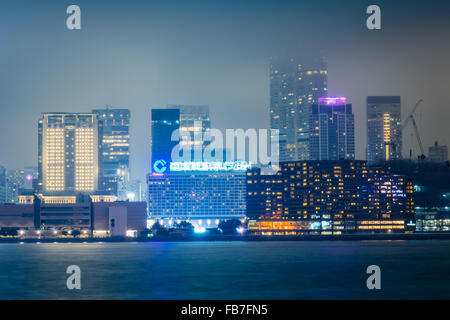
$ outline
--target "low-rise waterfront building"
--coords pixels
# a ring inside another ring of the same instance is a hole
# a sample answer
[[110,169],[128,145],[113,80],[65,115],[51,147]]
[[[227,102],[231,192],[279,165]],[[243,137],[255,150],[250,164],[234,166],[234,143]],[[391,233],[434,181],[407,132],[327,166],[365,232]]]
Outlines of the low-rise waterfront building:
[[446,207],[422,208],[420,207],[416,208],[416,232],[450,232],[450,207]]
[[111,196],[95,196],[78,198],[74,196],[34,196],[20,196],[20,204],[8,204],[0,205],[0,229],[16,229],[20,236],[34,238],[38,235],[40,237],[52,237],[67,236],[73,233],[78,235],[98,237],[117,236],[135,236],[140,232],[146,229],[147,217],[146,202],[138,202],[111,201]]
[[17,205],[15,204],[0,204],[0,228],[34,228],[34,205],[32,204]]

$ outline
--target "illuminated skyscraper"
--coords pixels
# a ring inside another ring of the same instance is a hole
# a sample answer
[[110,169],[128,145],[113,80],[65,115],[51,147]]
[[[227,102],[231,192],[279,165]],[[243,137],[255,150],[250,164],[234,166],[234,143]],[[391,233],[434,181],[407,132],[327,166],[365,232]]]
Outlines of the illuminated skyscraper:
[[402,158],[402,141],[401,118],[401,100],[400,96],[369,96],[367,99],[367,159],[369,163],[375,163],[380,161],[397,160]]
[[[152,172],[148,176],[148,205],[150,218],[154,221],[159,220],[169,225],[173,224],[177,221],[189,220],[196,226],[202,227],[215,226],[223,219],[245,219],[245,168],[240,166],[234,167],[235,162],[225,162],[221,165],[217,162],[209,162],[201,156],[203,149],[208,142],[203,135],[210,129],[209,106],[173,105],[158,109],[152,109]],[[177,143],[190,145],[191,154],[181,161],[172,159],[171,154],[173,149]],[[181,136],[179,141],[171,141],[172,133],[178,129],[190,135],[189,140]],[[195,151],[199,151],[200,157],[196,157]],[[222,150],[226,154],[226,150]]]
[[270,67],[270,120],[271,129],[279,129],[280,155],[280,161],[306,160],[310,158],[309,149],[309,122],[312,104],[317,103],[319,98],[327,96],[327,69],[325,63],[322,59],[317,60],[311,59],[309,63],[302,64],[294,59],[284,60],[272,59]]
[[[202,137],[210,128],[209,106],[205,105],[168,105],[167,108],[180,110],[180,130],[184,131],[189,133],[191,137],[190,141],[183,142],[190,144],[192,148],[191,161],[202,161],[201,157],[203,150],[207,143]],[[195,139],[195,135],[198,135],[199,139]],[[195,159],[196,154],[198,158]]]
[[311,123],[310,138],[310,154],[311,160],[334,160],[355,159],[354,117],[352,110],[352,105],[346,103],[346,98],[327,97],[329,98],[319,98],[319,103],[312,106],[312,113],[310,119]]
[[[181,146],[190,144],[191,150],[191,154],[188,161],[203,161],[202,152],[208,142],[203,139],[205,134],[210,128],[209,106],[195,105],[170,105],[164,108],[152,109],[152,171],[156,173],[155,166],[161,168],[166,167],[164,163],[168,164],[171,160],[171,154],[173,149],[179,142]],[[179,136],[180,141],[171,141],[172,133],[178,129],[184,133]],[[184,136],[187,132],[190,136],[189,142]]]
[[99,136],[98,123],[97,115],[89,113],[43,113],[38,123],[39,137],[38,165],[39,177],[39,184],[40,188],[43,193],[62,193],[93,192],[98,190],[99,174],[99,152],[101,140]]
[[100,182],[100,189],[112,195],[118,196],[122,200],[126,200],[126,185],[130,179],[130,167],[129,163],[130,153],[130,136],[129,132],[130,116],[130,111],[127,109],[96,109],[91,111],[98,116],[100,134],[102,138],[102,143],[100,165],[100,169],[103,173],[103,178]]

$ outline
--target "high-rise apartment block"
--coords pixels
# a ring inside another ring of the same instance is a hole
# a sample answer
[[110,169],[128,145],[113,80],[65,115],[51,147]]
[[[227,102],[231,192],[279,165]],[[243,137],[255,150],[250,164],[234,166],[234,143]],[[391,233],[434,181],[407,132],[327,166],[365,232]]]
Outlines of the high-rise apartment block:
[[316,61],[310,60],[305,63],[292,59],[286,60],[276,59],[272,59],[270,67],[270,128],[279,130],[280,156],[280,161],[308,160],[310,157],[309,150],[311,106],[318,102],[319,98],[327,96],[327,69],[323,59]]
[[98,119],[96,114],[88,113],[43,113],[38,124],[38,137],[39,141],[38,156],[39,186],[42,192],[47,194],[56,193],[85,193],[97,191],[100,178],[99,164],[101,144],[101,137],[99,133]]
[[401,116],[401,100],[400,96],[367,96],[367,159],[369,163],[374,163],[391,160],[398,160],[402,158],[402,139]]
[[354,116],[352,112],[352,105],[346,103],[346,98],[340,97],[329,97],[327,98],[319,98],[318,104],[313,104],[310,120],[310,142],[309,147],[311,160],[332,160],[355,159],[355,154]]
[[130,111],[127,109],[114,109],[106,108],[104,109],[94,109],[92,112],[97,115],[99,123],[99,130],[101,138],[101,144],[100,167],[102,171],[102,181],[99,181],[99,188],[106,193],[117,196],[121,200],[126,200],[126,185],[130,180],[130,134],[129,130],[130,120]]

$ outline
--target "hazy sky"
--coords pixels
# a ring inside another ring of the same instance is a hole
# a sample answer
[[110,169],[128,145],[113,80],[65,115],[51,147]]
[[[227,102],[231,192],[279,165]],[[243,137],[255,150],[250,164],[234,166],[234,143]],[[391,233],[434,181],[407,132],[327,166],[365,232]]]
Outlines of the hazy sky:
[[[212,126],[219,128],[266,128],[268,124],[269,92],[269,58],[273,55],[299,55],[323,51],[328,59],[330,95],[348,96],[356,116],[356,158],[365,159],[366,139],[366,120],[365,100],[367,95],[401,95],[403,116],[407,114],[417,99],[423,98],[424,102],[417,116],[420,132],[427,147],[437,140],[444,144],[450,144],[450,107],[448,95],[450,91],[450,46],[450,1],[371,1],[343,0],[337,1],[239,0],[206,1],[188,0],[135,1],[78,0],[66,1],[2,0],[0,6],[0,164],[12,169],[37,164],[37,122],[41,111],[84,112],[107,105],[131,110],[132,174],[143,181],[150,167],[150,108],[171,104],[210,104]],[[377,3],[382,9],[382,31],[369,31],[366,27],[366,7]],[[82,31],[66,30],[66,8],[72,4],[80,5],[82,12]],[[409,127],[404,134],[404,155],[412,145],[417,155],[417,142],[410,137],[412,131]]]

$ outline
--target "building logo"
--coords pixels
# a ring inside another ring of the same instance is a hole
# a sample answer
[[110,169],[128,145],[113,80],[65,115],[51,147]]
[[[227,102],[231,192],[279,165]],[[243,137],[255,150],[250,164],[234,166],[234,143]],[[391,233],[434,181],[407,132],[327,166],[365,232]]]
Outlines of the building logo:
[[153,164],[153,168],[154,172],[159,173],[164,173],[167,169],[167,162],[163,160],[158,160]]

